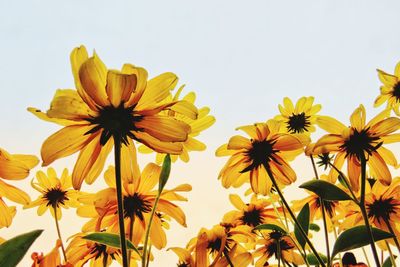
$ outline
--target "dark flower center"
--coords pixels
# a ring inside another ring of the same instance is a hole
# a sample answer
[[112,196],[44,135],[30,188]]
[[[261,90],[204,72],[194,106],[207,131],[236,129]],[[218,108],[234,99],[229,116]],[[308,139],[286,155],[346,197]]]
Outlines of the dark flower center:
[[[337,205],[337,202],[325,200],[323,200],[324,206],[325,211],[327,212],[330,218],[332,218],[335,214],[334,210]],[[316,204],[318,208],[321,207],[321,203],[320,198],[317,198],[316,200]]]
[[278,257],[278,241],[279,243],[279,248],[281,252],[285,250],[289,250],[295,247],[291,245],[283,238],[283,234],[277,231],[274,231],[269,234],[269,237],[274,241],[266,245],[266,252],[269,257],[271,257],[273,254],[277,259]]
[[261,165],[266,165],[271,160],[275,160],[274,155],[274,154],[278,152],[279,150],[274,149],[273,145],[277,142],[273,140],[266,140],[260,141],[256,140],[252,140],[252,148],[251,148],[246,152],[248,159],[253,162],[247,167],[243,170],[241,172],[243,173],[256,168],[260,166]]
[[367,204],[367,207],[368,217],[372,218],[374,217],[379,220],[389,221],[390,220],[390,216],[391,214],[396,212],[396,209],[398,205],[397,203],[393,203],[393,198],[382,199],[382,197],[369,204]]
[[59,188],[52,188],[46,192],[43,197],[47,202],[46,206],[59,207],[60,204],[63,205],[66,203],[64,202],[70,199],[66,196],[67,192],[62,190]]
[[96,125],[90,130],[85,134],[90,134],[102,130],[100,141],[101,145],[105,145],[111,137],[116,138],[125,144],[128,142],[128,137],[135,139],[135,137],[131,131],[138,131],[142,130],[135,126],[135,123],[142,120],[142,116],[135,114],[134,111],[135,106],[125,108],[123,102],[119,107],[109,106],[103,107],[99,112],[99,116],[87,119],[91,124]]
[[369,128],[359,131],[353,128],[353,132],[340,148],[346,151],[346,156],[356,156],[360,160],[362,155],[363,157],[365,152],[370,155],[379,148],[382,144],[382,142],[377,142],[380,138],[375,136],[371,136],[369,132],[368,133]]
[[190,264],[188,263],[183,262],[179,262],[177,265],[177,267],[190,267]]
[[397,102],[400,102],[400,82],[397,82],[393,87],[392,97],[393,96],[395,97]]
[[262,220],[261,211],[257,209],[252,209],[254,210],[246,211],[245,210],[243,217],[242,215],[241,221],[246,225],[253,227],[260,225],[262,222]]
[[293,113],[289,118],[289,120],[287,125],[287,129],[289,132],[290,133],[297,133],[308,132],[308,128],[310,125],[310,120],[309,122],[310,116],[306,116],[304,112],[303,112],[299,114],[295,114]]
[[124,196],[123,202],[124,208],[124,217],[126,218],[130,218],[133,216],[139,217],[138,218],[143,221],[144,220],[143,213],[148,213],[151,211],[152,207],[150,202],[142,198],[144,197],[138,194],[139,193],[134,193],[134,195]]
[[93,254],[95,254],[95,259],[97,259],[102,256],[103,256],[106,260],[109,255],[114,261],[115,259],[115,255],[113,255],[117,253],[112,253],[108,254],[107,251],[107,246],[102,244],[96,243],[95,244],[95,245],[91,251],[90,253]]
[[330,155],[329,153],[322,153],[324,154],[319,154],[318,157],[317,165],[320,167],[324,167],[324,171],[325,170],[329,167],[331,162],[334,157],[334,155]]

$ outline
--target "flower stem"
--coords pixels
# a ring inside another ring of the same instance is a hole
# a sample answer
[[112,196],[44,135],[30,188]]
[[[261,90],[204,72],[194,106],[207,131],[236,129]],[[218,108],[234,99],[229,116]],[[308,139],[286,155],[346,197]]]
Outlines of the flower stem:
[[[134,215],[132,215],[130,216],[129,229],[129,241],[133,242],[132,241],[133,235],[134,219]],[[131,252],[133,251],[129,250],[128,251],[128,255],[129,263],[131,263]]]
[[151,213],[147,227],[145,235],[145,239],[143,248],[142,261],[142,267],[146,267],[148,264],[146,266],[147,257],[146,259],[147,250],[149,239],[150,231],[152,223],[155,213],[157,206],[162,192],[158,191]]
[[268,164],[264,164],[264,166],[273,184],[273,185],[277,192],[283,203],[290,215],[292,219],[296,225],[299,229],[301,234],[312,251],[317,259],[319,263],[322,267],[326,266],[310,240],[300,224],[297,220],[296,217],[290,207],[283,195],[272,173]]
[[234,267],[234,265],[231,260],[228,252],[225,251],[223,252],[227,260],[228,264],[230,267]]
[[396,235],[394,232],[394,231],[388,219],[386,218],[384,218],[384,221],[389,230],[389,232],[393,235],[393,239],[397,248],[400,254],[400,245]]
[[57,209],[56,205],[53,205],[52,207],[54,211],[54,215],[55,221],[58,237],[60,241],[62,251],[65,263],[67,262],[67,259],[65,250],[62,239],[61,234],[61,233],[58,221],[57,213]]
[[389,244],[387,240],[385,240],[385,243],[388,249],[388,250],[390,257],[391,262],[393,266],[393,267],[397,267],[397,266],[394,255],[393,254]]
[[365,202],[366,180],[366,160],[364,154],[362,154],[360,158],[361,164],[361,193],[359,206],[364,220],[365,225],[367,229],[369,239],[371,248],[374,258],[377,267],[381,267],[380,263],[379,258],[376,247],[368,217],[365,206]]
[[[325,209],[325,205],[324,201],[320,196],[319,198],[322,216],[323,218],[324,231],[327,255],[326,255],[328,259],[327,266],[330,266],[330,255],[329,238],[327,226]],[[312,156],[310,156],[315,176],[318,181],[319,177],[318,173],[314,160]]]
[[121,140],[116,134],[114,137],[114,142],[115,164],[115,177],[116,181],[118,212],[118,216],[120,236],[121,251],[123,263],[123,267],[129,267],[126,240],[125,231],[124,216],[123,197],[122,192],[121,169]]
[[364,247],[360,248],[362,249],[364,257],[368,266],[372,266],[370,263],[368,256]]

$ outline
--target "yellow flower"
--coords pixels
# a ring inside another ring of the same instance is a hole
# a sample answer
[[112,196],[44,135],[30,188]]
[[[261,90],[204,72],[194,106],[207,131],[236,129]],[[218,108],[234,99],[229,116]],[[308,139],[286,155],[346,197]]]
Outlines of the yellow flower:
[[232,223],[234,225],[247,225],[251,227],[255,227],[261,224],[274,223],[278,218],[273,207],[266,208],[271,205],[271,202],[267,200],[262,198],[258,199],[256,194],[253,195],[250,203],[244,203],[240,197],[234,193],[229,196],[231,202],[237,210],[232,211],[225,214],[223,221]]
[[53,168],[47,168],[47,176],[43,171],[39,171],[36,173],[37,183],[32,180],[31,184],[34,189],[38,191],[41,195],[35,200],[24,206],[24,208],[31,208],[39,206],[37,212],[39,216],[43,215],[49,207],[51,213],[54,218],[56,214],[57,221],[61,219],[61,208],[78,207],[79,203],[77,200],[78,192],[72,189],[71,177],[68,172],[65,168],[59,180],[56,173]]
[[[14,154],[10,154],[6,151],[0,147],[0,178],[8,180],[20,180],[26,178],[29,174],[30,170],[38,164],[39,160],[34,156],[28,155]],[[30,203],[30,198],[28,194],[21,190],[16,187],[9,184],[0,179],[0,228],[4,227],[8,227],[11,225],[13,217],[15,216],[16,210],[15,206],[10,207],[4,202],[3,198],[6,198],[14,202],[24,205]]]
[[286,157],[288,157],[300,150],[305,146],[304,142],[297,137],[279,132],[280,124],[274,120],[270,120],[266,123],[258,123],[254,125],[243,126],[238,128],[248,134],[250,138],[237,135],[230,138],[229,143],[221,146],[216,152],[216,156],[231,156],[228,161],[220,172],[219,177],[222,181],[223,186],[227,188],[231,186],[237,187],[246,182],[250,182],[253,192],[265,195],[270,194],[272,183],[266,171],[266,167],[270,168],[278,183],[285,185],[293,183],[296,179],[296,174],[286,161]]
[[[195,138],[203,131],[212,126],[215,122],[215,116],[209,115],[210,109],[207,107],[203,107],[198,109],[198,115],[196,120],[173,111],[165,111],[165,113],[187,123],[191,128],[188,138],[183,144],[183,150],[181,154],[177,155],[171,155],[172,162],[175,162],[178,158],[185,162],[189,162],[189,152],[194,151],[202,151],[206,149],[206,145],[200,141]],[[196,97],[195,92],[190,92],[181,99],[188,102],[194,104]],[[173,98],[167,99],[169,101],[178,101],[182,90],[185,86],[181,86]],[[156,163],[161,164],[165,156],[165,153],[157,153],[156,158]],[[139,151],[143,153],[150,153],[154,151],[144,145],[139,147]]]
[[[321,154],[331,152],[337,152],[333,164],[337,169],[341,169],[346,159],[347,161],[347,168],[351,186],[354,191],[358,191],[361,170],[360,161],[361,156],[365,157],[367,164],[372,172],[376,174],[380,181],[386,185],[390,184],[392,177],[387,165],[397,166],[397,161],[392,152],[382,145],[400,141],[400,136],[392,133],[400,128],[400,119],[392,117],[388,118],[389,112],[388,110],[381,112],[366,124],[366,114],[364,106],[360,105],[353,113],[350,118],[351,127],[346,127],[345,125],[333,118],[326,116],[320,116],[317,120],[317,124],[323,129],[330,133],[325,135],[318,140],[314,147],[313,154]],[[332,168],[329,175],[331,182],[335,182],[339,174]]]
[[[163,73],[147,82],[147,70],[126,63],[120,71],[107,69],[96,53],[90,58],[84,46],[82,46],[73,50],[71,54],[72,71],[75,79],[76,90],[67,89],[57,91],[51,103],[50,108],[46,113],[34,108],[27,109],[42,119],[66,126],[52,135],[43,143],[41,151],[44,167],[59,159],[80,151],[79,155],[72,174],[74,188],[79,190],[84,179],[89,184],[93,183],[103,169],[105,161],[113,146],[115,138],[123,143],[121,151],[121,159],[128,162],[136,159],[136,150],[133,140],[143,143],[157,152],[175,154],[180,154],[183,150],[182,142],[186,141],[191,127],[186,123],[163,113],[164,110],[173,110],[195,119],[197,115],[197,109],[191,104],[185,101],[172,101],[165,104],[163,100],[169,96],[178,79],[174,73]],[[125,169],[122,163],[122,174],[131,171]]]
[[[158,184],[161,167],[150,162],[143,170],[140,176],[133,178],[133,182],[129,183],[127,177],[124,177],[123,190],[124,213],[126,228],[126,234],[130,232],[129,228],[130,220],[134,221],[132,242],[136,245],[140,243],[144,236],[145,230],[150,218],[150,214],[156,198],[158,190],[157,184]],[[110,167],[105,173],[105,179],[109,188],[100,191],[96,194],[86,196],[82,199],[85,206],[78,208],[78,215],[85,217],[92,218],[84,227],[84,231],[99,231],[102,229],[107,229],[118,234],[118,228],[117,204],[114,173],[114,168]],[[166,235],[163,229],[166,225],[165,218],[169,216],[174,219],[180,224],[186,227],[186,218],[181,208],[171,201],[187,201],[177,192],[185,192],[191,190],[191,186],[187,184],[182,184],[171,190],[165,189],[161,195],[156,211],[156,215],[153,219],[150,235],[151,242],[156,248],[160,249],[166,246]]]
[[400,62],[396,65],[394,75],[389,74],[383,71],[378,69],[378,76],[383,85],[380,88],[380,95],[375,99],[374,106],[375,107],[381,106],[383,103],[387,102],[387,108],[392,109],[396,114],[396,115],[400,116],[400,109],[399,111],[400,103]]
[[[86,235],[82,233],[75,235],[70,242],[66,250],[67,258],[70,263],[75,267],[80,267],[85,266],[89,262],[91,267],[99,267],[110,266],[113,261],[117,261],[122,267],[121,251],[118,249],[106,246],[92,241],[86,240],[81,237]],[[133,267],[137,267],[137,260],[139,260],[139,256],[135,252],[131,253],[130,266]]]
[[300,265],[304,264],[303,258],[295,251],[296,247],[291,237],[282,233],[278,231],[273,231],[263,230],[262,232],[263,238],[258,240],[257,239],[257,244],[262,246],[254,251],[253,255],[260,258],[256,262],[255,266],[258,267],[269,266],[268,261],[273,255],[278,260],[278,244],[279,246],[280,256],[283,261],[287,264],[291,264]]
[[301,97],[294,106],[293,103],[288,97],[285,97],[283,101],[283,105],[278,105],[281,115],[276,116],[274,119],[278,121],[283,122],[282,126],[284,131],[293,134],[306,133],[310,133],[316,130],[314,125],[316,121],[317,116],[316,115],[321,109],[321,104],[313,105],[314,97]]

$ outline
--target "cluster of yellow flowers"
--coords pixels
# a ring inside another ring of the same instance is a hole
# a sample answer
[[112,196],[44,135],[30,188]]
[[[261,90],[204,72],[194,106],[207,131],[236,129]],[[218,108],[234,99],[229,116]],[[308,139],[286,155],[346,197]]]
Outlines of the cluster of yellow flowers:
[[[392,178],[392,171],[399,166],[396,157],[386,145],[400,141],[400,93],[400,63],[393,75],[377,70],[382,84],[381,93],[374,102],[377,107],[387,102],[387,107],[367,123],[365,106],[361,105],[351,114],[349,127],[332,117],[319,114],[322,106],[314,103],[314,97],[302,97],[293,103],[287,96],[279,106],[279,115],[264,122],[238,127],[245,135],[236,135],[217,149],[216,156],[229,157],[219,174],[223,187],[244,187],[246,201],[237,194],[230,194],[230,201],[235,209],[226,213],[218,224],[209,229],[203,228],[183,247],[168,248],[178,256],[178,266],[202,267],[213,266],[245,267],[314,265],[325,266],[367,266],[348,253],[341,257],[341,253],[367,245],[371,246],[375,266],[380,266],[386,263],[396,266],[393,247],[400,253],[400,178]],[[48,166],[56,160],[80,152],[71,175],[66,168],[59,176],[51,166],[45,171],[38,171],[30,185],[41,194],[35,201],[21,190],[0,180],[0,227],[10,227],[17,208],[7,205],[3,198],[21,204],[26,208],[38,207],[37,212],[39,216],[50,210],[56,224],[58,237],[54,249],[45,255],[32,253],[33,266],[40,267],[73,266],[110,266],[114,260],[125,266],[148,266],[153,259],[152,246],[160,250],[168,245],[166,231],[172,219],[186,228],[186,216],[177,203],[188,200],[182,194],[192,189],[189,184],[182,184],[171,189],[165,189],[172,161],[189,162],[189,152],[205,150],[206,146],[196,138],[204,130],[212,126],[215,121],[208,107],[199,108],[195,106],[195,93],[191,92],[182,97],[183,85],[173,93],[179,79],[172,73],[164,73],[149,80],[146,69],[125,63],[121,70],[109,70],[95,52],[90,58],[84,46],[72,50],[71,63],[76,89],[58,89],[46,113],[36,108],[27,109],[42,120],[60,124],[63,128],[46,139],[41,148],[42,166]],[[35,156],[11,154],[0,148],[0,178],[10,180],[18,180],[26,178],[39,161]],[[309,192],[306,198],[288,203],[282,190],[297,181],[296,171],[288,164],[301,156],[309,158],[314,177],[300,186]],[[87,219],[80,232],[70,237],[66,247],[63,243],[59,226],[63,208],[75,208],[78,215]],[[107,187],[97,192],[85,192],[81,190],[83,182],[91,185],[103,172],[107,158],[113,149],[115,165],[105,168],[104,177]],[[137,160],[137,150],[143,153],[157,152],[155,163],[149,163],[141,170]],[[311,242],[322,221],[325,235],[325,250]],[[323,131],[328,132],[314,141],[311,137]],[[375,242],[382,253],[379,258]],[[371,261],[366,256],[365,261],[371,267]]]

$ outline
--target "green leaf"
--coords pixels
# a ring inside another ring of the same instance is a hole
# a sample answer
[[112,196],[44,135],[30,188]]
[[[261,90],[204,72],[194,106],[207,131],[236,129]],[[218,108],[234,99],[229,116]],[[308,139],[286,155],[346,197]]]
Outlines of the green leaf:
[[[306,259],[307,257],[307,261],[310,265],[319,266],[320,264],[318,260],[315,255],[311,253],[312,254],[307,254]],[[329,262],[328,261],[328,260],[327,256],[323,255],[322,253],[318,253],[320,257],[323,261],[325,263]]]
[[[385,261],[383,263],[382,267],[392,267],[393,265],[392,266],[392,262],[390,258],[390,257],[391,256],[387,257]],[[398,258],[396,257],[398,256],[394,255],[394,259]]]
[[171,159],[169,154],[167,154],[164,159],[160,175],[159,180],[159,192],[161,193],[163,190],[169,178],[171,169]]
[[[83,239],[86,239],[92,241],[112,247],[116,248],[120,248],[120,236],[116,234],[101,232],[94,232],[96,233],[91,233],[83,237]],[[127,240],[127,248],[134,251],[140,256],[141,256],[138,249],[135,246],[131,241]]]
[[0,266],[9,267],[16,266],[22,259],[34,241],[39,237],[43,230],[35,230],[30,232],[19,235],[7,241],[0,245]]
[[[364,246],[369,245],[368,229],[365,225],[361,225],[348,229],[341,234],[337,239],[334,245],[332,253],[331,258],[334,258],[338,253],[347,251],[352,249],[359,248]],[[372,233],[375,241],[378,241],[390,238],[392,238],[392,234],[384,231],[377,228],[372,228]]]
[[312,180],[307,182],[300,185],[299,187],[313,192],[323,199],[325,200],[334,201],[352,200],[352,198],[344,191],[336,186],[335,185],[323,180]]
[[284,234],[287,234],[287,232],[279,226],[272,224],[261,224],[263,225],[259,225],[253,228],[255,229],[252,230],[271,230],[280,232]]
[[320,231],[320,226],[314,223],[310,223],[309,228],[309,229],[313,231],[318,232]]
[[[301,227],[306,234],[308,234],[309,227],[310,221],[310,212],[309,205],[307,202],[303,207],[299,213],[297,217],[297,221],[298,221]],[[299,228],[295,223],[294,232],[294,233],[301,247],[304,249],[306,243],[306,239],[303,236]]]

